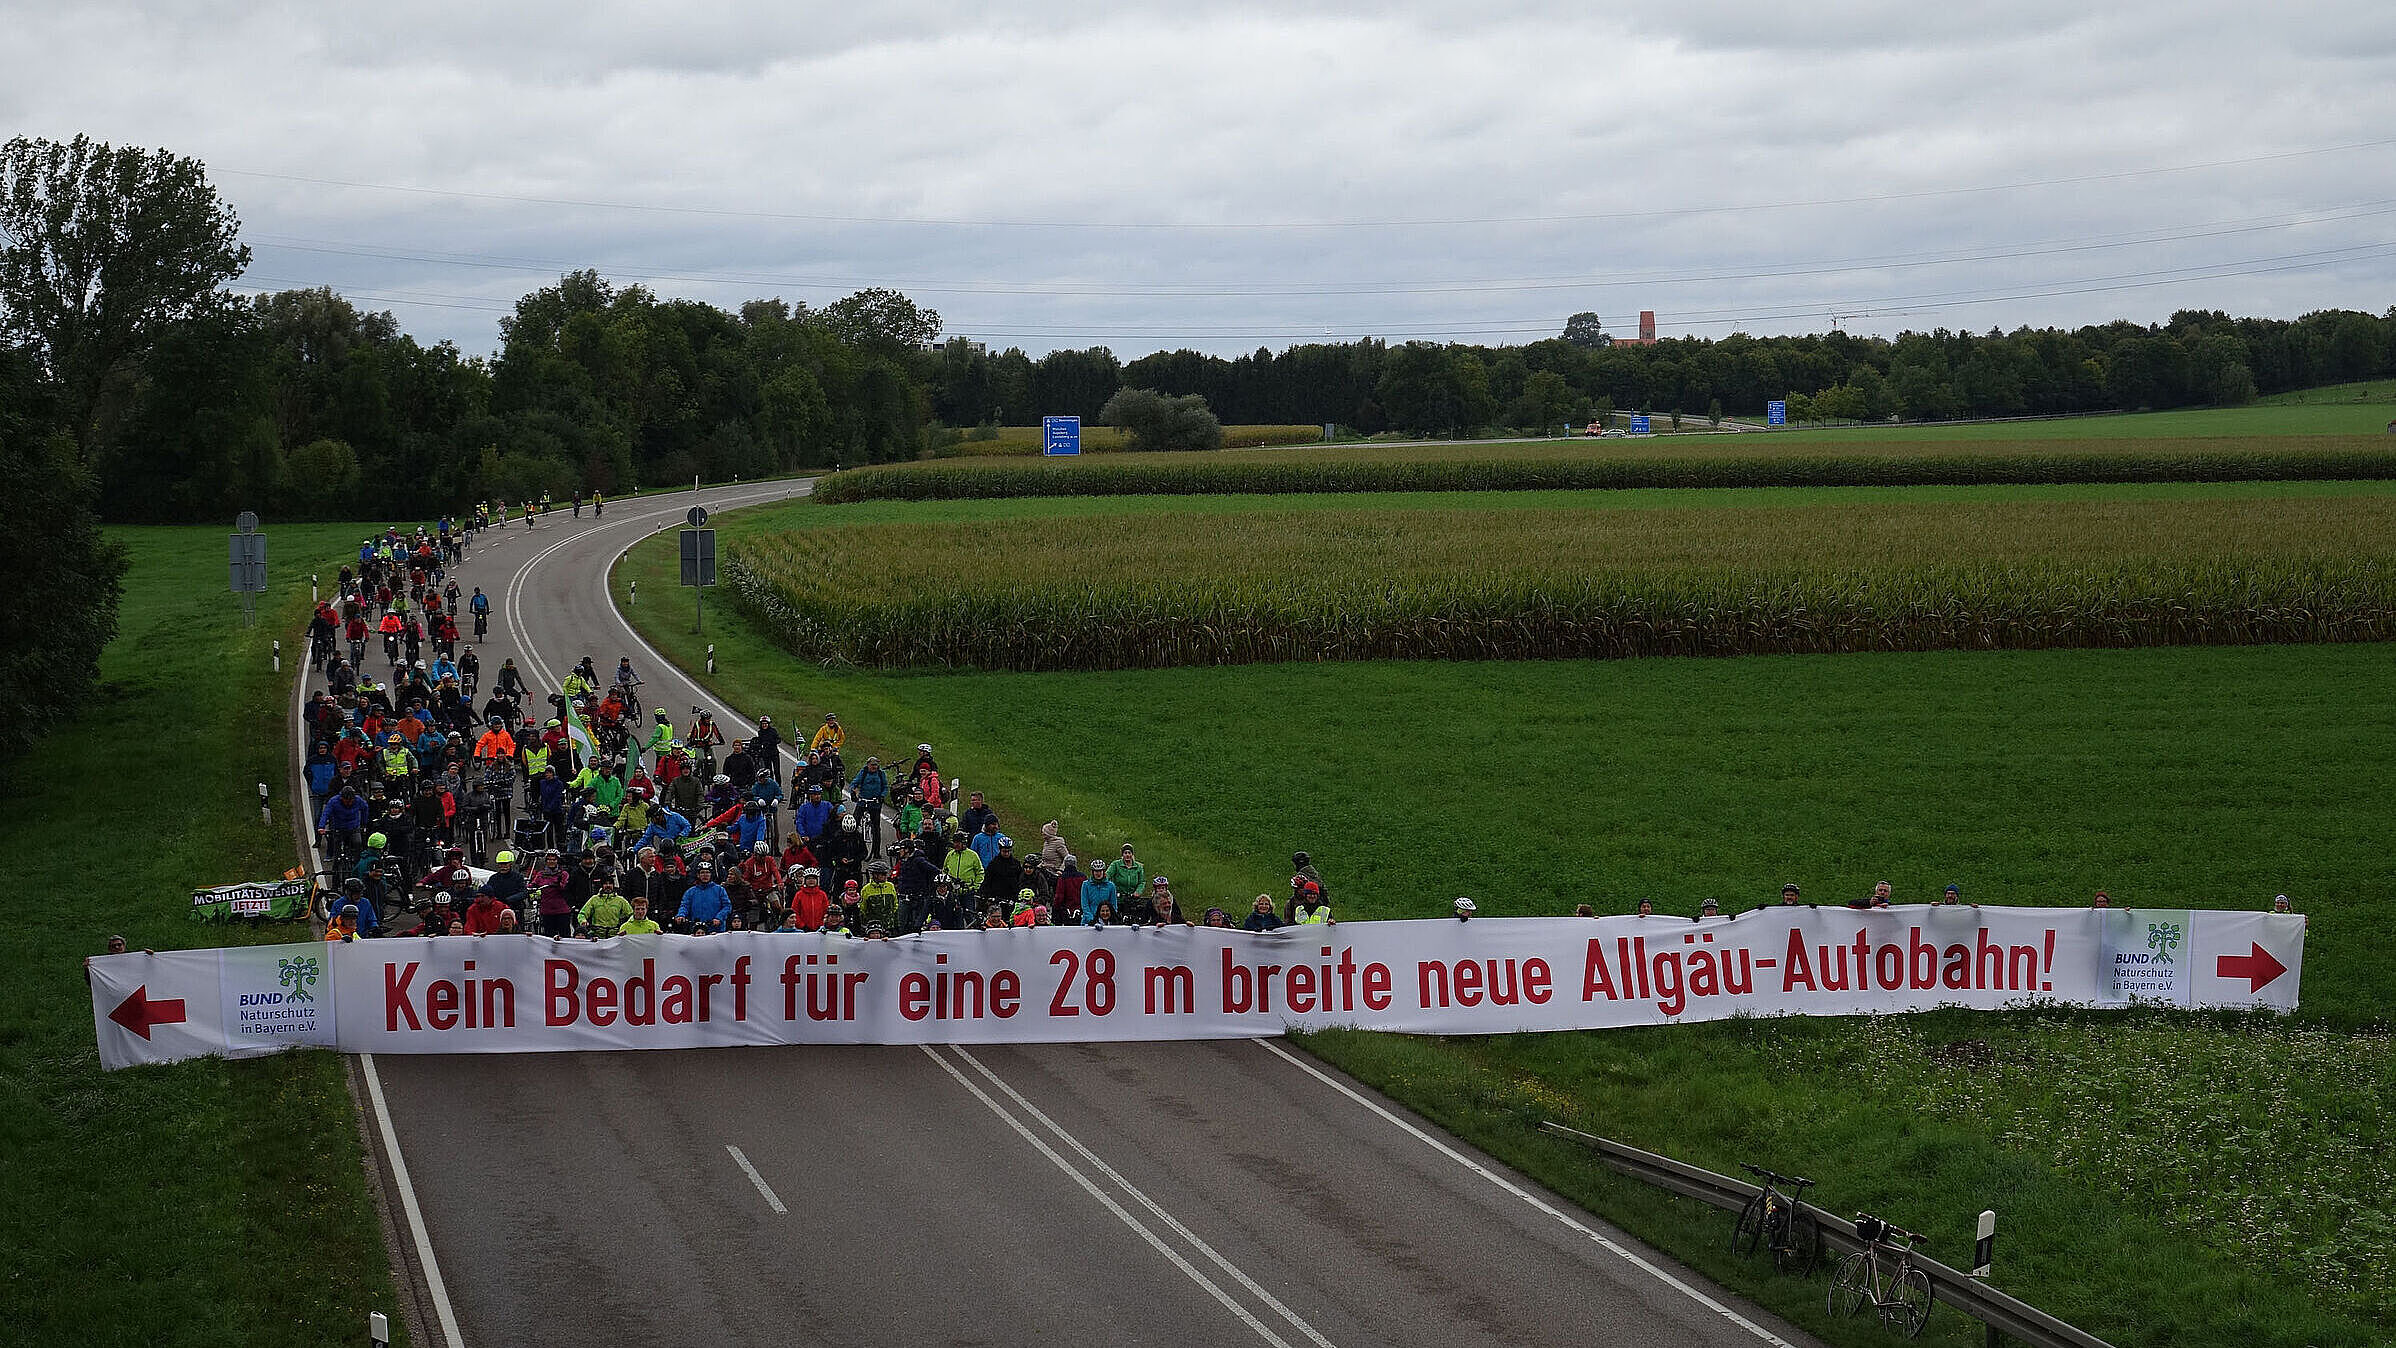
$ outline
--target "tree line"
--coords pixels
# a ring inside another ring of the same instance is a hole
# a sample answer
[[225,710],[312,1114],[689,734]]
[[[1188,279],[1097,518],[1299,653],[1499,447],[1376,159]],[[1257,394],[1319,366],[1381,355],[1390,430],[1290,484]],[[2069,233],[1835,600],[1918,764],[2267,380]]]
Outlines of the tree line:
[[1229,358],[1182,349],[1120,362],[1104,346],[1032,359],[1018,349],[990,354],[977,343],[954,337],[931,355],[927,378],[934,414],[948,425],[1031,424],[1044,412],[1093,416],[1116,386],[1203,397],[1222,421],[1234,424],[1335,424],[1367,434],[1394,431],[1446,436],[1492,429],[1551,429],[1614,411],[1762,417],[1769,401],[1788,400],[1793,420],[1917,421],[2241,404],[2261,395],[2396,373],[2396,307],[2382,314],[2330,309],[2292,320],[2235,318],[2218,311],[2181,310],[2159,326],[2119,322],[2076,328],[1908,332],[1891,339],[1830,332],[1792,336],[1662,340],[1651,346],[1609,343],[1591,315],[1575,315],[1562,336],[1513,347],[1363,340],[1259,350]]

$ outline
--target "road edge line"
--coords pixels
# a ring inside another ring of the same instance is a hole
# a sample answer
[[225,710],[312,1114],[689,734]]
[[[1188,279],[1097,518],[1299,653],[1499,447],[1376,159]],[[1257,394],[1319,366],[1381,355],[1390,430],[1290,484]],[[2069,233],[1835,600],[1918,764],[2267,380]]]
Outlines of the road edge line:
[[777,1215],[788,1215],[788,1209],[737,1145],[726,1142],[725,1149]]
[[1559,1222],[1775,1348],[1793,1348],[1797,1346],[1597,1230],[1466,1155],[1267,1038],[1249,1040],[1286,1061],[1500,1189]]
[[397,1139],[372,1053],[359,1055],[366,1084],[394,1178],[401,1195],[404,1210],[446,1343],[452,1348],[464,1348],[464,1341],[425,1227],[421,1209]]

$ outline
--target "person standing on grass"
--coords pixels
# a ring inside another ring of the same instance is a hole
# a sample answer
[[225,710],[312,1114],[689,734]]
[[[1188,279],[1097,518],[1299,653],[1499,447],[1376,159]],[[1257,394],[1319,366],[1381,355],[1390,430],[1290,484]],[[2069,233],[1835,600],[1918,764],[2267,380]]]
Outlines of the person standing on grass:
[[967,807],[959,814],[958,825],[970,834],[980,834],[987,828],[994,833],[1001,822],[995,811],[987,805],[980,791],[969,792]]
[[1011,846],[1011,840],[999,833],[996,822],[992,819],[984,822],[980,828],[974,831],[970,841],[971,847],[987,869],[1003,844]]
[[1145,867],[1137,859],[1134,846],[1128,842],[1122,845],[1119,857],[1106,867],[1106,877],[1112,884],[1118,897],[1118,904],[1136,901],[1144,896],[1147,879]]
[[1069,852],[1062,838],[1058,821],[1052,819],[1042,825],[1042,843],[1033,868],[1034,887],[1040,890],[1044,901],[1055,894],[1057,878],[1062,874]]
[[869,755],[849,786],[855,797],[855,806],[861,829],[865,834],[870,855],[881,855],[880,831],[882,812],[890,790],[888,778],[881,767],[879,757]]
[[980,892],[985,869],[979,855],[969,847],[965,835],[960,832],[951,836],[949,853],[942,863],[942,870],[963,894],[976,894]]
[[1118,890],[1109,878],[1106,868],[1100,867],[1085,879],[1080,888],[1079,901],[1081,926],[1093,926],[1097,924],[1099,910],[1103,907],[1111,912],[1119,900]]
[[1025,869],[1021,861],[1014,855],[1012,839],[992,832],[998,847],[985,860],[980,892],[985,898],[1004,903],[1015,898],[1020,890],[1025,887]]

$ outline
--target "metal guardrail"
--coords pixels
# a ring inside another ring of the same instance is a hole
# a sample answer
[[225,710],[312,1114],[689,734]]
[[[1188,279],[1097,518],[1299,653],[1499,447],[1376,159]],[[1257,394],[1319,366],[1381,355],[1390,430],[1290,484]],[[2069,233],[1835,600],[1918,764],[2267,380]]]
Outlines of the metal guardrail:
[[[2035,1348],[2111,1348],[2110,1344],[1961,1271],[1916,1253],[1910,1261],[1930,1278],[1933,1298],[2009,1337]],[[1739,1211],[1758,1191],[1758,1185],[1545,1120],[1541,1130],[1588,1146],[1611,1168],[1649,1184],[1729,1212]],[[1852,1221],[1803,1202],[1800,1209],[1816,1218],[1828,1248],[1842,1255],[1862,1248]]]

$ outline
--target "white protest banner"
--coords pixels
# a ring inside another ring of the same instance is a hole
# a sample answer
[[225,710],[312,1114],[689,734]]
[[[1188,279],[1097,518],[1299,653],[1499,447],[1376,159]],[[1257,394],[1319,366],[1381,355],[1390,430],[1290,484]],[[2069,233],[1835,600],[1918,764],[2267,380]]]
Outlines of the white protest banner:
[[[105,958],[95,962],[94,1011],[106,1066],[327,1042],[349,1052],[405,1053],[562,1051],[818,1043],[990,1043],[1229,1038],[1335,1026],[1445,1035],[1586,1029],[1764,1015],[1837,1015],[2042,1004],[2103,1008],[2150,1001],[2177,1006],[2294,1009],[2301,975],[2304,919],[2256,912],[1947,907],[1862,910],[1774,907],[1732,918],[1605,917],[1356,922],[1257,933],[1207,928],[1039,928],[934,933],[885,941],[774,932],[557,941],[533,936],[414,938]],[[294,1004],[294,961],[326,960]]]

